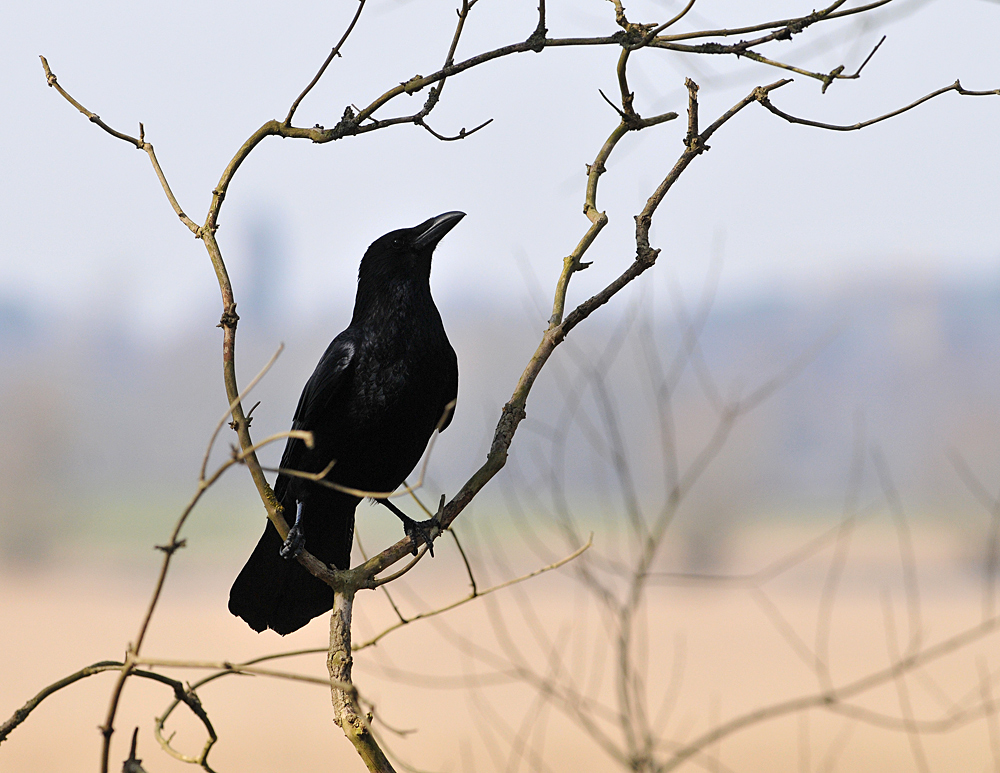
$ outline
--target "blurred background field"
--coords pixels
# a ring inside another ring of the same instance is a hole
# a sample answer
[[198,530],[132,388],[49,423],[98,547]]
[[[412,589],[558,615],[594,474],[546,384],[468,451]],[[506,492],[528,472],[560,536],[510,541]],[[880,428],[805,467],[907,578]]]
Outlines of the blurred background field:
[[[375,648],[358,653],[354,676],[386,725],[414,732],[401,739],[376,722],[392,751],[422,770],[533,769],[543,757],[542,770],[604,771],[614,764],[558,710],[537,708],[536,691],[498,673],[454,640],[461,635],[501,654],[494,616],[503,615],[511,637],[531,641],[521,596],[502,590],[491,601],[472,604],[390,635]],[[816,692],[816,678],[749,590],[694,586],[656,590],[646,611],[647,626],[659,658],[650,662],[648,692],[658,696],[680,674],[670,711],[664,712],[664,740],[688,741],[715,724],[759,706]],[[44,684],[92,662],[120,656],[148,599],[155,559],[128,564],[64,562],[44,572],[3,572],[3,619],[0,646],[12,668],[5,669],[0,698],[12,710]],[[359,764],[351,747],[332,724],[329,691],[322,686],[232,675],[198,690],[221,738],[210,755],[214,770],[352,769]],[[735,734],[697,758],[699,768],[755,771],[854,770],[910,771],[915,767],[905,732],[869,726],[820,709],[798,716],[785,716]],[[324,646],[328,635],[323,618],[283,640],[272,634],[256,636],[224,611],[225,593],[242,557],[231,551],[206,562],[184,555],[149,636],[149,656],[201,660],[241,660],[268,652]],[[836,684],[888,666],[883,592],[889,588],[901,641],[909,635],[891,528],[873,526],[857,529],[844,583],[833,610],[830,665]],[[89,771],[97,765],[100,724],[113,676],[93,676],[49,698],[4,744],[0,771]],[[922,588],[922,624],[927,644],[936,642],[981,619],[981,578],[968,567],[961,543],[939,528],[918,528],[915,533]],[[921,678],[909,681],[915,714],[927,717],[974,701],[979,692],[981,662],[994,656],[995,641],[988,639],[930,666]],[[763,591],[800,638],[812,645],[819,597],[833,545]],[[120,759],[133,726],[140,726],[139,754],[150,771],[191,769],[159,752],[151,734],[152,720],[169,704],[170,690],[143,680],[128,685],[118,725]],[[521,587],[538,616],[553,633],[568,626],[594,633],[603,623],[566,575],[549,574]],[[921,737],[933,770],[992,770],[988,724],[981,719]],[[437,558],[408,583],[415,597],[401,591],[396,601],[409,613],[457,598],[468,590],[455,550],[443,542]],[[745,529],[729,568],[754,570],[768,564],[775,551],[798,549],[811,530],[772,524]],[[359,641],[393,620],[386,599],[370,594],[359,602],[354,640]],[[191,755],[201,749],[204,731],[179,709],[168,724],[178,748]],[[891,680],[858,703],[872,712],[899,715],[899,697]],[[285,670],[322,677],[326,667],[321,653],[270,664]],[[611,675],[612,664],[584,663],[574,634],[561,652],[569,667]],[[192,681],[206,672],[187,670],[173,672]],[[518,751],[518,738],[528,738],[529,752]]]
[[[838,545],[850,550],[830,616],[829,667],[836,685],[889,665],[885,628],[891,619],[903,643],[918,630],[927,644],[942,640],[991,615],[990,515],[962,482],[947,453],[958,451],[986,482],[996,473],[996,408],[991,401],[1000,315],[992,290],[922,285],[850,291],[810,310],[786,301],[713,309],[700,343],[720,383],[741,384],[746,393],[836,329],[808,366],[739,426],[672,524],[642,618],[649,640],[648,695],[673,695],[663,738],[680,743],[745,710],[816,692],[816,676],[801,652],[814,649],[822,595]],[[160,558],[151,546],[162,543],[193,487],[205,440],[220,412],[214,347],[192,340],[151,353],[125,337],[68,344],[25,326],[36,345],[10,347],[22,364],[5,370],[5,387],[23,412],[5,414],[5,452],[18,482],[7,501],[32,518],[5,517],[0,648],[10,666],[0,682],[0,699],[10,712],[45,684],[94,661],[121,657],[148,599]],[[455,639],[463,636],[503,658],[502,630],[545,662],[537,619],[571,665],[614,704],[609,625],[569,566],[440,617],[411,625],[357,656],[356,679],[388,725],[418,732],[388,742],[409,764],[432,770],[547,769],[608,770],[609,759],[555,708],[537,709],[537,692]],[[558,475],[580,534],[593,530],[598,556],[628,556],[623,489],[607,460],[607,425],[587,376],[568,356],[534,398],[507,470],[456,524],[481,587],[536,569],[572,551],[555,511],[553,428],[567,425],[568,461]],[[291,637],[257,636],[225,611],[226,593],[264,522],[244,470],[232,469],[195,512],[145,651],[153,658],[238,661],[276,651],[326,645],[323,618]],[[331,722],[327,689],[254,677],[230,677],[198,690],[222,738],[212,755],[216,770],[355,766],[354,752]],[[815,710],[740,731],[699,757],[701,767],[723,770],[912,770],[906,734]],[[463,365],[462,430],[443,434],[435,447],[422,499],[429,504],[457,484],[490,436],[490,411],[533,334],[528,312],[507,319],[457,310],[446,317]],[[677,350],[676,328],[637,299],[614,325],[595,326],[583,363],[599,362],[610,341],[618,356],[605,375],[642,508],[652,514],[663,497],[663,457],[639,339],[653,331],[664,354]],[[0,771],[92,770],[111,676],[100,674],[53,696],[4,743]],[[934,665],[912,683],[914,712],[922,718],[939,716],[980,698],[980,670],[993,659],[989,637]],[[325,330],[300,331],[257,392],[259,433],[277,430],[312,362],[300,351],[325,347]],[[394,593],[406,616],[467,594],[469,578],[448,539]],[[912,533],[921,617],[911,620],[897,526],[869,460],[855,483],[850,472],[859,426],[886,458]],[[980,720],[958,722],[921,740],[933,770],[985,770],[992,765],[990,729]],[[130,684],[118,733],[140,726],[140,754],[154,771],[184,767],[158,753],[149,729],[170,695],[162,686]],[[678,446],[688,458],[711,435],[714,415],[690,376],[677,391]],[[400,537],[394,517],[362,505],[357,528],[369,550]],[[356,642],[394,622],[386,599],[367,593],[356,612]],[[754,589],[715,578],[753,574],[795,555],[815,539],[823,539],[804,560]],[[862,701],[869,710],[898,716],[899,698],[891,680]],[[178,745],[193,754],[202,746],[201,728],[177,711]],[[847,543],[834,539],[851,490],[859,517]],[[285,670],[323,676],[323,654],[282,662]],[[582,385],[578,413],[567,417],[559,408]],[[496,324],[504,329],[485,355],[479,344]],[[250,344],[241,356],[264,361],[269,350]],[[935,345],[907,349],[911,335]],[[59,361],[59,379],[43,367]]]
[[[994,391],[1000,377],[1000,286],[900,278],[899,282],[849,286],[820,298],[762,297],[739,303],[721,303],[711,310],[699,345],[720,389],[744,396],[806,355],[809,363],[772,398],[745,419],[681,515],[676,527],[707,550],[725,551],[728,531],[764,519],[822,520],[838,514],[844,500],[857,420],[863,418],[868,439],[882,448],[910,514],[932,520],[967,543],[971,557],[983,544],[987,516],[956,472],[949,455],[958,452],[988,485],[998,476],[1000,413]],[[25,311],[17,323],[5,327],[0,399],[13,409],[0,414],[3,465],[17,483],[7,492],[0,544],[6,561],[41,565],[82,543],[99,552],[163,539],[168,524],[191,495],[205,446],[225,405],[216,335],[198,331],[158,346],[123,329],[48,327],[40,311]],[[663,491],[663,456],[655,423],[654,380],[642,346],[649,340],[667,362],[679,346],[678,326],[669,300],[657,308],[639,293],[605,319],[595,319],[533,393],[523,434],[499,486],[547,487],[538,459],[550,455],[545,433],[561,421],[565,398],[582,391],[580,418],[597,426],[604,420],[582,363],[597,362],[608,341],[622,341],[605,375],[642,495],[653,500]],[[425,500],[455,489],[484,457],[498,407],[506,400],[544,322],[525,290],[525,308],[449,305],[443,313],[462,366],[457,432],[445,432],[435,444]],[[330,339],[347,321],[342,310],[306,328],[289,319],[274,323],[282,332],[255,334],[252,321],[237,357],[246,382],[284,340],[286,349],[251,399],[257,437],[285,430],[301,387]],[[210,493],[190,527],[194,546],[204,538],[232,545],[248,544],[259,528],[260,509],[245,473],[233,470]],[[577,506],[596,518],[619,501],[608,462],[579,429],[581,443],[572,450],[564,474]],[[682,380],[674,400],[680,453],[693,455],[717,419],[693,375]],[[280,443],[262,454],[266,464],[277,465]],[[232,439],[226,431],[213,459],[223,458]],[[501,491],[487,491],[484,497],[497,508]],[[670,282],[654,277],[653,292]]]

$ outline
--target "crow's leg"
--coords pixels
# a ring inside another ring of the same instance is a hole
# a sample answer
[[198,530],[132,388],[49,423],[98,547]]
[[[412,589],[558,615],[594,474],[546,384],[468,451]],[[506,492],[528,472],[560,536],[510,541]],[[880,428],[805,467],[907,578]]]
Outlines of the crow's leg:
[[440,534],[439,522],[436,516],[424,521],[419,522],[414,520],[405,514],[388,499],[377,499],[377,501],[396,515],[403,522],[404,533],[413,540],[413,555],[416,555],[421,542],[427,545],[429,553],[433,558],[433,538],[431,534],[431,529],[437,527]]
[[293,525],[289,530],[288,535],[279,551],[281,556],[286,559],[292,559],[297,557],[304,547],[305,541],[303,518],[303,501],[297,501],[296,517]]

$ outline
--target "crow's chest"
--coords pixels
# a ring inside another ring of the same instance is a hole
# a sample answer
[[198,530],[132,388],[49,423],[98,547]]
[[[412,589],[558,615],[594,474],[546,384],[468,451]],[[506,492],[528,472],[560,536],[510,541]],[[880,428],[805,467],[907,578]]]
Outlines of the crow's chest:
[[355,419],[370,430],[387,423],[408,425],[414,422],[423,426],[429,419],[423,414],[440,413],[445,377],[439,364],[453,356],[443,330],[436,331],[430,325],[416,331],[400,329],[398,325],[385,325],[360,346],[354,366],[349,403]]

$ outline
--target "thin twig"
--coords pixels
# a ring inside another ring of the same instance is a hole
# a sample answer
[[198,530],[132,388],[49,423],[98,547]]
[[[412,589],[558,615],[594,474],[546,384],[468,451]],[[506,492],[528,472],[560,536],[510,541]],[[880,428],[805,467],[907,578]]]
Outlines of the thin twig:
[[468,575],[471,587],[471,596],[478,596],[477,584],[468,558],[463,548],[456,532],[454,526],[448,530],[455,542],[458,550],[462,559]]
[[184,224],[196,237],[200,238],[202,229],[184,213],[170,187],[156,157],[152,144],[145,141],[143,126],[140,122],[140,137],[136,138],[124,133],[117,131],[104,122],[98,115],[89,110],[69,94],[59,83],[56,76],[51,70],[45,56],[40,56],[41,61],[48,85],[54,88],[69,102],[92,122],[109,134],[133,145],[137,148],[147,153],[152,165],[171,206],[179,218]]
[[[47,686],[14,713],[0,728],[0,742],[6,739],[11,732],[26,719],[35,708],[46,698],[58,691],[87,677],[108,671],[119,671],[127,664],[117,661],[101,661],[76,672]],[[159,682],[172,688],[175,696],[174,706],[185,703],[203,724],[209,736],[208,749],[217,738],[214,728],[193,689],[186,688],[182,683],[161,674],[137,669],[133,669],[130,675]]]
[[282,342],[271,358],[237,397],[236,400],[231,401],[227,409],[220,418],[212,434],[203,457],[202,464],[200,469],[199,480],[204,482],[206,475],[206,470],[211,452],[219,433],[226,422],[231,416],[236,405],[242,401],[271,368],[284,349],[284,345]]
[[311,81],[293,102],[283,122],[286,126],[290,125],[293,117],[300,103],[318,82],[334,58],[339,55],[342,47],[353,30],[364,8],[366,0],[359,0],[358,7],[348,27],[339,41],[334,47]]
[[984,620],[995,614],[996,585],[998,566],[1000,562],[1000,497],[990,493],[980,481],[965,460],[955,449],[949,453],[950,460],[960,478],[976,499],[990,515],[989,537],[984,557],[983,578],[982,616]]
[[[358,489],[331,481],[324,480],[336,465],[336,460],[331,460],[323,470],[313,473],[285,468],[261,468],[267,471],[276,472],[287,476],[309,480],[321,486],[360,498],[383,499],[395,498],[407,495],[413,495],[423,487],[424,481],[436,441],[444,424],[450,415],[456,404],[457,400],[452,400],[446,406],[429,441],[421,466],[418,481],[412,485],[406,484],[391,491],[383,492]],[[311,448],[311,440],[306,444]],[[291,438],[299,435],[289,434]],[[247,449],[248,455],[251,449]]]
[[[154,667],[208,670],[237,674],[265,676],[281,679],[321,685],[328,687],[332,685],[327,677],[318,677],[264,668],[256,666],[224,661],[205,661],[143,657],[134,659],[136,664]],[[337,683],[333,685],[339,689],[356,689],[346,683]]]
[[668,21],[651,30],[643,41],[644,45],[648,43],[666,29],[672,26],[686,16],[695,4],[696,0],[690,0],[687,4],[681,11]]
[[909,525],[902,502],[894,483],[885,457],[877,446],[872,449],[872,457],[876,473],[891,514],[897,535],[904,588],[907,602],[909,634],[910,640],[907,651],[916,651],[920,649],[923,633],[919,587],[916,566],[916,556]]
[[1000,95],[1000,89],[985,91],[975,91],[964,89],[957,79],[954,83],[930,93],[903,107],[877,117],[849,125],[842,125],[830,124],[797,117],[784,112],[773,105],[766,97],[760,100],[761,104],[772,113],[791,123],[834,131],[852,131],[859,130],[902,114],[934,98],[950,91],[955,91],[964,96],[981,96]]
[[[111,694],[105,721],[101,729],[104,742],[102,749],[102,773],[106,773],[110,754],[110,740],[114,730],[114,721],[125,682],[134,671],[135,664],[163,589],[170,564],[175,553],[185,545],[185,541],[179,538],[180,532],[204,493],[233,465],[244,462],[254,454],[256,449],[287,436],[297,435],[311,445],[311,433],[302,434],[299,430],[274,435],[233,455],[206,479],[202,470],[195,493],[179,517],[167,543],[158,547],[164,554],[157,580],[135,640],[129,644],[124,662]],[[260,380],[280,353],[280,349],[251,383],[246,392]]]
[[482,590],[477,590],[473,581],[473,592],[467,596],[452,603],[427,612],[420,613],[400,621],[390,626],[372,638],[351,648],[355,652],[373,646],[390,633],[410,623],[423,619],[436,616],[465,604],[478,598],[522,582],[565,565],[579,556],[592,546],[592,534],[591,539],[577,550],[562,559],[549,565]]
[[[1000,725],[996,711],[992,710],[986,713],[986,721],[994,770],[1000,770]],[[988,667],[984,656],[980,655],[977,659],[977,666],[979,673],[982,702],[983,706],[995,706],[991,688],[991,679]]]
[[658,768],[663,773],[676,769],[692,756],[715,742],[717,738],[731,735],[748,727],[815,707],[846,714],[856,708],[845,706],[844,701],[867,692],[876,687],[895,680],[899,674],[905,674],[957,651],[995,632],[1000,626],[1000,617],[994,617],[918,652],[904,656],[886,668],[875,671],[831,691],[825,691],[760,707],[725,722],[698,737],[675,752],[672,758]]
[[801,32],[814,23],[857,13],[863,13],[887,4],[893,0],[878,0],[867,5],[844,11],[836,11],[846,0],[837,0],[832,5],[820,11],[803,16],[729,29],[702,30],[667,36],[660,36],[653,42],[664,43],[708,37],[730,37],[772,29],[779,29],[774,35],[782,37],[776,39],[789,39],[793,32]]
[[819,674],[820,686],[824,689],[832,689],[833,685],[829,667],[829,646],[834,604],[848,556],[850,541],[856,522],[858,503],[863,477],[867,446],[863,414],[859,413],[855,421],[855,441],[841,523],[838,529],[834,552],[828,568],[818,606],[815,642],[815,650],[818,663],[822,664]]
[[[903,723],[916,768],[922,773],[929,773],[930,769],[927,758],[916,722],[904,673],[899,671],[894,677]],[[887,650],[890,662],[894,663],[899,662],[901,656],[890,594],[886,587],[882,595],[886,641]]]
[[[400,621],[405,621],[405,617],[399,609],[386,584],[381,584],[380,589],[388,601],[391,607]],[[363,560],[367,561],[369,557],[361,542],[360,532],[355,530],[355,540],[357,544]]]
[[445,142],[463,140],[482,129],[486,126],[493,122],[494,119],[490,118],[470,130],[466,130],[463,126],[456,135],[448,136],[440,134],[434,130],[427,124],[423,118],[413,121],[423,128],[436,138]]

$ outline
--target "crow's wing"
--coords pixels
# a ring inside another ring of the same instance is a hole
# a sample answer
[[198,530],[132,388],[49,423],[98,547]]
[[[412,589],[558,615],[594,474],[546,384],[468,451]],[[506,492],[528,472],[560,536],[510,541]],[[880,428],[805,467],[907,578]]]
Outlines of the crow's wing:
[[439,416],[443,417],[439,425],[439,431],[443,432],[450,424],[454,415],[458,389],[458,369],[457,358],[453,350],[449,345],[449,354],[448,361],[445,367],[445,376],[444,380],[447,385],[444,403],[441,406]]
[[[357,347],[353,330],[347,329],[337,336],[330,344],[302,391],[293,418],[292,429],[310,431],[315,429],[324,414],[328,412],[339,394],[354,361]],[[288,438],[280,464],[280,468],[293,470],[302,469],[301,463],[307,449],[304,441],[294,438]],[[281,500],[288,482],[286,476],[280,474],[275,484],[275,495]]]
[[330,344],[304,388],[293,416],[293,429],[310,430],[316,426],[320,417],[327,412],[336,398],[345,376],[354,360],[356,348],[354,331],[347,329],[336,337]]

